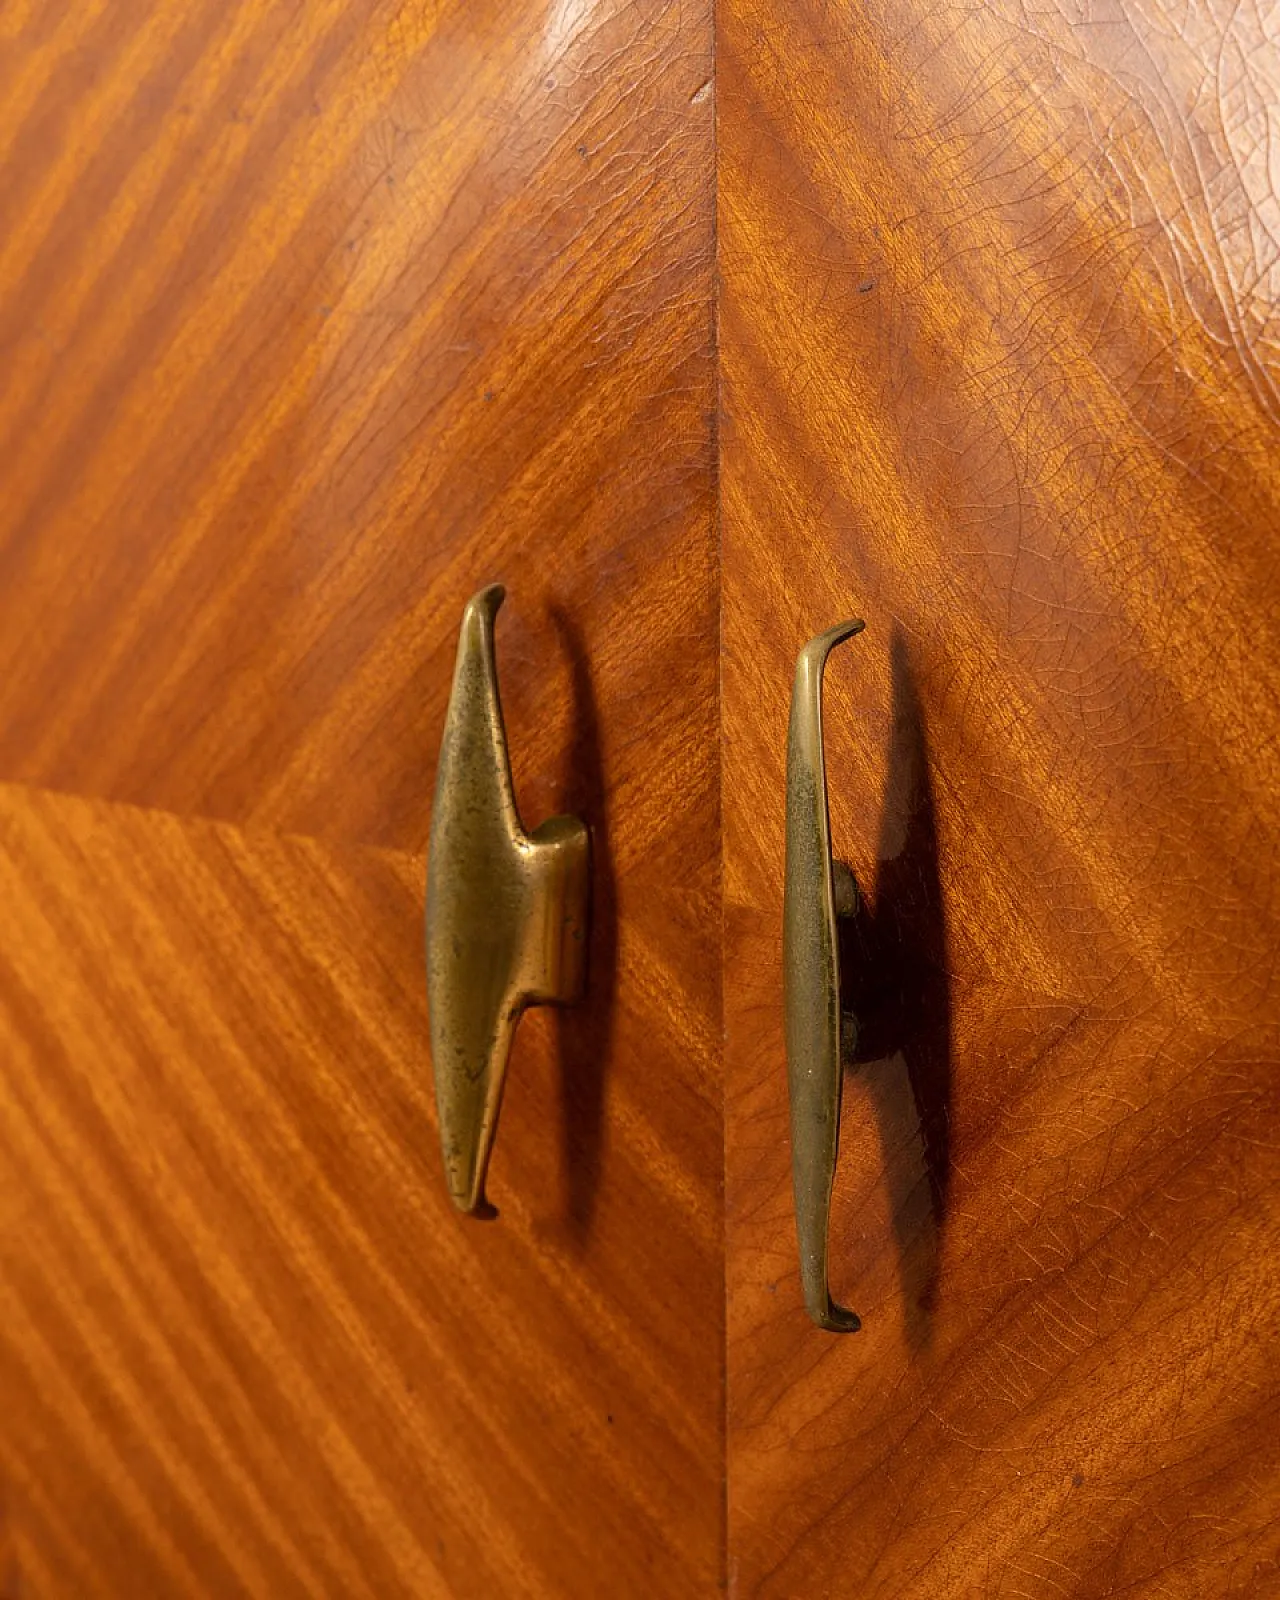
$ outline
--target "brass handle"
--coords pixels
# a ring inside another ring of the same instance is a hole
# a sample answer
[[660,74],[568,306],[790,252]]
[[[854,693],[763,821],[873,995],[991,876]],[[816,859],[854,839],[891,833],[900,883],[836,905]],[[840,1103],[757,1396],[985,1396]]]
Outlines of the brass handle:
[[853,1022],[841,1014],[837,918],[855,913],[858,891],[850,868],[832,858],[822,728],[822,685],[827,656],[836,645],[864,629],[863,621],[851,619],[815,637],[799,652],[790,707],[787,754],[786,849],[783,940],[785,1029],[792,1141],[792,1174],[803,1293],[808,1314],[819,1327],[836,1332],[856,1332],[861,1325],[858,1315],[832,1302],[828,1280],[828,1228],[838,1148],[843,1063],[842,1026]]
[[429,846],[426,913],[426,953],[431,1046],[443,1158],[450,1195],[461,1212],[485,1209],[484,1184],[496,1129],[510,1045],[520,1013],[530,1004],[568,1004],[580,996],[584,982],[589,870],[589,836],[585,823],[573,816],[554,816],[527,836],[516,808],[498,687],[494,646],[494,619],[506,592],[494,584],[474,595],[464,610],[438,769]]

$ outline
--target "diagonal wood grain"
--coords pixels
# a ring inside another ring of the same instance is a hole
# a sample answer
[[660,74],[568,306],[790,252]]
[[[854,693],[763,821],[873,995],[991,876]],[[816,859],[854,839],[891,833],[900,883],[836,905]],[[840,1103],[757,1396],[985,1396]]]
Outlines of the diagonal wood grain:
[[[1241,1596],[1273,1592],[1280,1558],[1277,1073],[1280,1050],[1276,839],[1280,837],[1275,290],[1277,207],[1266,159],[1280,66],[1272,24],[1247,8],[815,6],[725,0],[717,40],[722,458],[730,1576],[740,1596]],[[864,1314],[863,1334],[837,1341],[806,1326],[795,1260],[778,981],[786,699],[796,652],[810,635],[849,614],[869,622],[828,668],[827,742],[834,834],[870,901],[846,956],[864,1038],[847,1086],[833,1241],[837,1299]]]
[[[29,1595],[575,1595],[714,1592],[723,1563],[716,594],[712,488],[710,8],[432,3],[59,5],[36,0],[0,14],[0,854],[6,911],[0,950],[0,1320],[0,1584]],[[589,1001],[573,1014],[527,1018],[517,1039],[492,1181],[499,1222],[467,1228],[449,1210],[441,1178],[427,1059],[421,917],[429,803],[462,603],[495,578],[509,585],[497,643],[517,790],[528,823],[567,808],[590,823],[595,865]]]
[[[717,1545],[704,1485],[719,1456],[716,1410],[698,1407],[686,1325],[673,1316],[674,1285],[714,1289],[715,1213],[703,1200],[699,1122],[712,1110],[687,1091],[659,1101],[620,1083],[610,1097],[608,1174],[587,1240],[573,1226],[555,1052],[543,1029],[513,1076],[494,1182],[503,1215],[489,1228],[456,1217],[438,1175],[434,1105],[424,1063],[419,860],[4,786],[0,793],[0,892],[7,910],[2,1008],[6,1052],[0,1139],[6,1176],[0,1243],[0,1377],[7,1417],[0,1448],[16,1565],[37,1592],[448,1594],[591,1592],[602,1570],[667,1573],[676,1591],[704,1592]],[[626,965],[642,970],[662,957],[641,928],[626,936]],[[652,1042],[650,1065],[685,1039],[673,1003],[670,1039]],[[638,995],[616,1024],[625,1033],[652,1020]]]
[[1,457],[6,463],[0,529],[0,773],[51,787],[335,837],[420,846],[460,602],[499,575],[513,588],[503,628],[518,777],[542,773],[571,738],[565,649],[547,620],[557,606],[577,620],[603,695],[623,694],[638,714],[601,724],[609,742],[643,728],[682,798],[706,796],[708,763],[680,716],[652,717],[644,700],[667,702],[673,660],[713,682],[709,643],[715,604],[709,525],[710,104],[691,101],[708,73],[709,23],[671,11],[528,6],[518,27],[492,7],[367,3],[316,7],[300,31],[261,7],[142,6],[118,33],[79,11],[65,16],[54,44],[14,39],[18,98],[34,102],[0,180],[12,208],[0,263]]
[[[827,7],[723,0],[715,38],[708,6],[321,2],[300,13],[254,5],[26,1],[0,13],[0,1155],[0,1591],[25,1594],[506,1595],[892,1595],[1256,1595],[1274,1587],[1280,1558],[1276,1286],[1277,610],[1275,29],[1256,8]],[[518,792],[528,821],[571,808],[591,822],[596,866],[590,1002],[522,1023],[494,1170],[495,1227],[460,1223],[439,1184],[421,988],[421,852],[460,605],[491,578],[509,583],[498,648]],[[778,956],[785,704],[795,650],[815,630],[856,609],[871,626],[831,664],[827,726],[835,833],[869,894],[844,954],[864,1029],[846,1101],[834,1287],[867,1318],[857,1340],[815,1334],[800,1311],[788,1184]]]

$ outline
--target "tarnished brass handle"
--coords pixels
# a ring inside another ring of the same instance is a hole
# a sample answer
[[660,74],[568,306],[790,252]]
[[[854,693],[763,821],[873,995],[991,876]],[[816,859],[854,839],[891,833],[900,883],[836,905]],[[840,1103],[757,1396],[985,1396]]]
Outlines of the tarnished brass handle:
[[858,891],[850,868],[832,858],[822,729],[822,686],[826,659],[834,646],[864,629],[862,620],[846,621],[813,638],[799,654],[791,699],[787,749],[786,854],[783,937],[785,1030],[791,1119],[793,1188],[803,1291],[808,1314],[819,1327],[836,1332],[857,1331],[861,1325],[858,1315],[832,1302],[828,1280],[828,1229],[837,1154],[844,1054],[841,1026],[853,1026],[841,1013],[837,917],[855,913]]
[[493,584],[477,593],[465,607],[439,762],[429,845],[426,915],[426,952],[432,1059],[446,1179],[453,1202],[464,1213],[484,1208],[484,1183],[496,1129],[510,1045],[520,1013],[530,1004],[569,1004],[580,995],[584,979],[588,905],[589,835],[577,817],[557,815],[526,836],[515,803],[496,673],[493,621],[506,591]]

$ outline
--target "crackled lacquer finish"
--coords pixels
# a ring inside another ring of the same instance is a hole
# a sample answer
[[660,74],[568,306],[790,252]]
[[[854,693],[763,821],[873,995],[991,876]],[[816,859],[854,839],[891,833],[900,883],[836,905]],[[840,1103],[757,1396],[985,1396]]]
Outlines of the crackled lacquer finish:
[[[718,1030],[715,547],[712,512],[710,7],[518,1],[5,0],[0,18],[0,1595],[154,1600],[168,1596],[505,1597],[714,1594],[722,1567],[722,1316]],[[492,1181],[502,1216],[482,1225],[454,1215],[442,1175],[428,1054],[421,906],[433,784],[462,606],[482,582],[511,586],[502,626],[503,701],[523,815],[580,814],[593,830],[593,939],[583,1006],[526,1018],[516,1039]]]
[[[1257,7],[871,1],[855,6],[720,0],[717,45],[723,534],[730,1587],[749,1597],[1241,1597],[1280,1593],[1277,1281],[1280,1257],[1280,647],[1280,214],[1274,160],[1280,69],[1276,23]],[[854,613],[868,626],[827,668],[825,734],[834,850],[852,862],[869,904],[842,957],[860,1019],[859,1064],[847,1080],[831,1245],[832,1293],[864,1316],[861,1333],[840,1339],[812,1328],[802,1305],[792,1222],[779,978],[787,692],[797,649],[817,630]]]

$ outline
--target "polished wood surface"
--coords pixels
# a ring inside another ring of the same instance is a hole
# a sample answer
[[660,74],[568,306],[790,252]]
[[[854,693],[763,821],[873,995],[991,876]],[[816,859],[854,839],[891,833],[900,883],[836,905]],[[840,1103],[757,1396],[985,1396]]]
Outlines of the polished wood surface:
[[[1280,1593],[1280,1161],[1280,653],[1279,218],[1273,158],[1280,44],[1257,8],[888,3],[851,7],[720,0],[717,51],[723,568],[730,1585],[740,1597],[1261,1596]],[[862,1333],[837,1338],[810,1327],[802,1307],[793,1227],[779,986],[785,729],[790,672],[806,638],[850,614],[869,626],[828,668],[826,738],[835,846],[851,860],[870,903],[845,954],[863,1037],[847,1086],[833,1234],[833,1293],[864,1316]]]
[[[0,1591],[12,1596],[581,1596],[714,1593],[723,1565],[716,586],[712,467],[710,13],[617,5],[335,4],[35,4],[0,10],[0,866],[5,908],[0,963]],[[428,1061],[421,914],[430,793],[463,600],[494,578],[510,586],[497,643],[517,789],[526,817],[578,811],[593,829],[595,901],[588,1002],[577,1012],[526,1018],[517,1040],[490,1188],[500,1219],[483,1225],[453,1215],[441,1173]]]
[[[656,1596],[957,1596],[1254,1596],[1280,1590],[1278,1296],[1280,677],[1278,207],[1270,162],[1280,57],[1263,14],[1239,8],[820,5],[732,0],[709,6],[432,3],[30,4],[0,10],[0,468],[0,1585],[6,1595]],[[594,832],[594,921],[587,1005],[521,1023],[492,1175],[493,1225],[455,1217],[441,1177],[427,1055],[421,916],[429,802],[461,604],[489,579],[509,584],[497,645],[517,790],[526,818],[578,811]],[[827,673],[827,752],[835,838],[868,895],[843,955],[862,1036],[846,1091],[831,1287],[865,1322],[843,1339],[814,1331],[801,1308],[790,1191],[780,967],[785,720],[794,656],[809,635],[853,612],[869,622]]]

